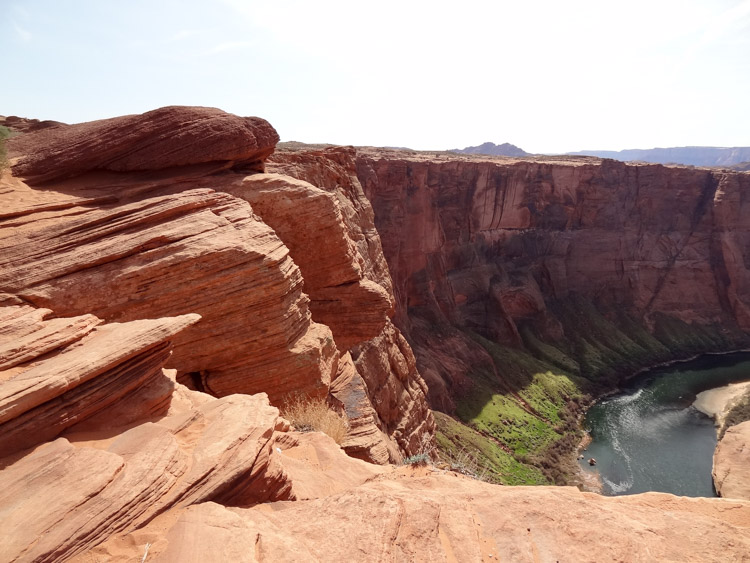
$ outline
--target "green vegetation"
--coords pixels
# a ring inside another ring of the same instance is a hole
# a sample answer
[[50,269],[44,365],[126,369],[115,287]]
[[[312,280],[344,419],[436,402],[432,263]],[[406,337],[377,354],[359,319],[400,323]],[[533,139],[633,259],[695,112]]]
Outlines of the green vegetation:
[[481,472],[486,472],[486,480],[493,482],[511,485],[526,485],[545,484],[549,482],[538,468],[520,462],[498,443],[443,413],[434,412],[437,425],[436,437],[438,446],[438,455],[440,460],[450,465],[464,457],[472,462],[474,466]]
[[[653,334],[642,322],[619,311],[602,311],[585,298],[575,296],[549,305],[550,310],[561,323],[565,337],[557,341],[545,341],[530,325],[518,327],[524,347],[504,346],[468,330],[462,335],[483,347],[493,363],[469,374],[471,382],[456,399],[455,418],[436,412],[438,455],[444,460],[462,455],[487,472],[488,480],[508,484],[570,483],[575,481],[577,468],[572,455],[581,437],[577,419],[591,401],[591,397],[613,390],[625,378],[644,368],[668,361],[711,351],[736,349],[747,345],[747,338],[743,333],[711,326],[692,325],[666,315],[653,315]],[[746,415],[738,414],[750,418],[750,399]]]

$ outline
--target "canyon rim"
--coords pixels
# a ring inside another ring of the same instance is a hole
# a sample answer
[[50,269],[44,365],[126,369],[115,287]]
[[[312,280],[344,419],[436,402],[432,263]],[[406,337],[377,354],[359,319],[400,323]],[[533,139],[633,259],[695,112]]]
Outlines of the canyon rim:
[[[241,118],[216,109],[172,106],[136,115],[74,125],[5,118],[4,124],[17,134],[7,141],[8,165],[2,170],[0,220],[0,518],[4,530],[0,558],[9,561],[366,561],[743,560],[750,552],[748,478],[749,422],[730,427],[716,451],[717,488],[724,499],[689,499],[654,493],[614,499],[551,484],[571,481],[565,462],[578,439],[577,415],[592,397],[608,392],[623,378],[649,365],[699,354],[747,347],[750,327],[750,174],[712,169],[617,162],[590,157],[490,157],[365,148],[282,145],[272,125],[261,118]],[[324,400],[348,425],[340,445],[319,432],[297,432],[278,411],[297,397]],[[483,469],[489,484],[460,473]]]

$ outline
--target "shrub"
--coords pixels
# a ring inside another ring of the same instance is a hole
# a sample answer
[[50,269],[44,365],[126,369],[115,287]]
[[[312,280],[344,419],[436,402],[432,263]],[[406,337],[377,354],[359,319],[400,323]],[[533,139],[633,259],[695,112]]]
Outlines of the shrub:
[[464,449],[462,449],[457,452],[448,453],[445,457],[450,470],[473,478],[485,482],[491,482],[489,474],[489,469],[485,466],[481,465],[471,454]]
[[426,465],[432,462],[430,456],[426,453],[420,453],[408,457],[402,460],[402,465]]
[[280,413],[300,432],[319,431],[328,435],[339,445],[344,441],[349,429],[348,423],[344,417],[332,410],[323,398],[310,398],[298,395],[288,400]]

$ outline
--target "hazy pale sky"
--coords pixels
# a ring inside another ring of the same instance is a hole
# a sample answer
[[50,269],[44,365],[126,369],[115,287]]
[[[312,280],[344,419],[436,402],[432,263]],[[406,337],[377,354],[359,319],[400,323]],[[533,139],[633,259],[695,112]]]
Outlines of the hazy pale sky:
[[691,145],[750,146],[750,0],[509,1],[331,0],[0,0],[0,39],[3,85],[0,89],[0,113],[72,123],[141,112],[173,104],[212,106],[241,115],[256,115],[270,120],[283,140],[436,149],[458,148],[487,141],[513,143],[530,152],[562,152],[586,149],[617,149]]

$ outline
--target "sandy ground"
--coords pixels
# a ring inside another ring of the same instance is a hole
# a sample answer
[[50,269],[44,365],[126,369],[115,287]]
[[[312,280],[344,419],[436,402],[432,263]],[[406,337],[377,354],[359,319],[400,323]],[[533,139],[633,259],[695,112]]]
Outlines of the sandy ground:
[[729,406],[742,395],[750,390],[750,381],[746,382],[736,383],[702,392],[698,394],[693,405],[698,410],[715,419],[717,426],[721,426]]

